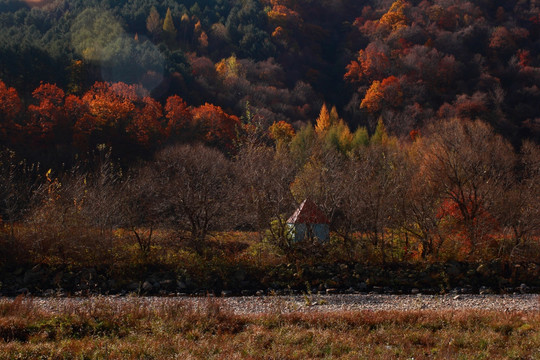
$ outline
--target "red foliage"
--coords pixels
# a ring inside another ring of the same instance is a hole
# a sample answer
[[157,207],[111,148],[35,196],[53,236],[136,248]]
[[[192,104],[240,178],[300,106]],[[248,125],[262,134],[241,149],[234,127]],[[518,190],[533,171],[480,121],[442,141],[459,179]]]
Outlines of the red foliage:
[[14,88],[8,88],[4,82],[0,81],[0,139],[3,139],[10,128],[11,129],[14,125],[14,120],[21,110],[21,102],[17,92]]
[[417,129],[414,129],[410,131],[409,135],[411,139],[413,142],[417,140],[417,139],[421,137],[421,131]]
[[56,136],[58,141],[66,141],[65,136],[71,127],[68,121],[68,117],[65,111],[64,104],[64,99],[65,95],[64,91],[55,85],[46,83],[41,85],[33,91],[32,95],[39,103],[36,105],[30,105],[28,109],[30,116],[30,120],[25,124],[24,129],[29,135],[38,139],[48,141],[54,141]]
[[192,125],[193,117],[188,107],[188,106],[182,98],[176,95],[173,95],[167,99],[165,107],[166,117],[167,120],[166,129],[165,128],[167,138],[182,138],[182,133]]
[[161,104],[149,97],[144,97],[141,101],[137,103],[137,109],[131,122],[126,126],[126,131],[135,142],[143,147],[147,147],[152,144],[151,140],[154,140],[154,143],[158,144],[163,137],[164,131],[160,121],[163,116]]

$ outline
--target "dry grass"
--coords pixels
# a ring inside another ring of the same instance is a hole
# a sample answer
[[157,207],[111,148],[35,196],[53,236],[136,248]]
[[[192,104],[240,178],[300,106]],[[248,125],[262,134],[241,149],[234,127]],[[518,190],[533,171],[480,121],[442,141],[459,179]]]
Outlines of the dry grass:
[[540,313],[515,312],[511,313],[487,311],[342,312],[327,314],[282,314],[278,312],[261,315],[240,316],[232,314],[217,300],[209,300],[198,308],[179,305],[159,305],[148,308],[135,298],[119,307],[112,302],[90,302],[64,308],[60,313],[38,311],[30,299],[19,299],[0,303],[0,359],[66,358],[149,359],[179,358],[190,359],[281,359],[336,358],[350,359],[367,358],[389,359],[398,358],[464,358],[540,358]]

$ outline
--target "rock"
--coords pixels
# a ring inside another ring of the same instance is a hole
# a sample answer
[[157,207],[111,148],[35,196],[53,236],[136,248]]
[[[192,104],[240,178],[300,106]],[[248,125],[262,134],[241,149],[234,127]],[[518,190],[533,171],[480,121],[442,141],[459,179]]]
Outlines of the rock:
[[43,296],[47,297],[51,297],[55,295],[55,291],[52,289],[48,289],[43,292]]
[[44,273],[43,272],[40,267],[36,266],[30,270],[26,271],[24,275],[23,282],[25,284],[30,284],[39,281],[41,281]]
[[169,290],[173,289],[175,281],[168,279],[167,280],[163,280],[159,282],[160,288],[164,289]]
[[479,294],[482,295],[493,294],[493,290],[485,286],[481,286],[479,290]]
[[176,285],[177,283],[177,288],[180,290],[185,290],[187,287],[186,283],[182,282],[184,281],[177,280]]
[[29,295],[30,293],[29,289],[25,287],[25,288],[18,289],[16,292],[17,295]]
[[139,289],[139,283],[133,282],[126,286],[126,289],[129,291],[138,291]]
[[412,290],[411,288],[411,293],[412,295],[416,295],[420,293],[420,290],[417,288],[413,288]]
[[337,294],[338,292],[339,291],[335,288],[327,288],[326,290],[326,294]]
[[224,290],[221,292],[221,296],[224,297],[229,297],[233,295],[233,292],[229,290]]
[[368,286],[367,285],[365,282],[360,282],[357,287],[359,291],[363,292],[367,291]]
[[258,296],[264,296],[264,294],[265,294],[263,290],[257,290],[255,295]]
[[246,276],[246,272],[242,270],[237,270],[234,274],[234,279],[235,277],[236,281],[241,282],[245,280]]
[[453,300],[457,300],[461,299],[461,295],[457,295],[453,297]]
[[519,291],[523,294],[525,294],[529,292],[529,288],[526,284],[522,283],[519,287]]
[[117,284],[115,280],[114,279],[110,279],[106,281],[106,287],[109,289],[115,289]]
[[488,267],[484,264],[481,264],[477,267],[476,272],[484,276],[489,276],[490,272]]
[[142,285],[142,290],[149,292],[150,291],[153,289],[153,286],[149,281],[145,281]]

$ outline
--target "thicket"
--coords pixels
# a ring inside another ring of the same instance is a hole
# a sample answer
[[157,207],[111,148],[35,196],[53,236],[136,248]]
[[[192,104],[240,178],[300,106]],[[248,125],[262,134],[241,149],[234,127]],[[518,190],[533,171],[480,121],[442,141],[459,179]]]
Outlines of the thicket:
[[[158,151],[154,158],[126,170],[114,162],[109,149],[103,146],[87,160],[66,171],[45,170],[20,160],[13,151],[2,151],[0,186],[2,225],[3,262],[98,265],[124,261],[154,261],[174,264],[175,256],[208,259],[233,258],[253,264],[295,262],[337,261],[376,264],[423,261],[471,261],[536,262],[539,248],[540,146],[525,141],[518,152],[485,122],[451,119],[425,129],[423,133],[401,141],[387,134],[382,121],[371,137],[363,127],[352,133],[344,122],[323,107],[315,127],[308,125],[296,132],[285,122],[275,124],[269,133],[246,132],[235,141],[235,153],[227,156],[217,149],[201,144],[176,144]],[[287,234],[285,221],[305,198],[313,200],[330,219],[332,234],[331,243],[305,242],[293,244]]]

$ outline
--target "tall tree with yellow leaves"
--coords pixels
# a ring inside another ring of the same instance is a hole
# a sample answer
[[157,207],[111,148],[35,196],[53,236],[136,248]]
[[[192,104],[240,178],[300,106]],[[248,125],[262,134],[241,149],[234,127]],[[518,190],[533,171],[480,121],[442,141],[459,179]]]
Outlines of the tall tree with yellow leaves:
[[316,123],[315,130],[317,134],[323,134],[328,130],[331,125],[331,121],[330,114],[327,108],[326,103],[324,103],[320,111],[319,117],[317,119]]

